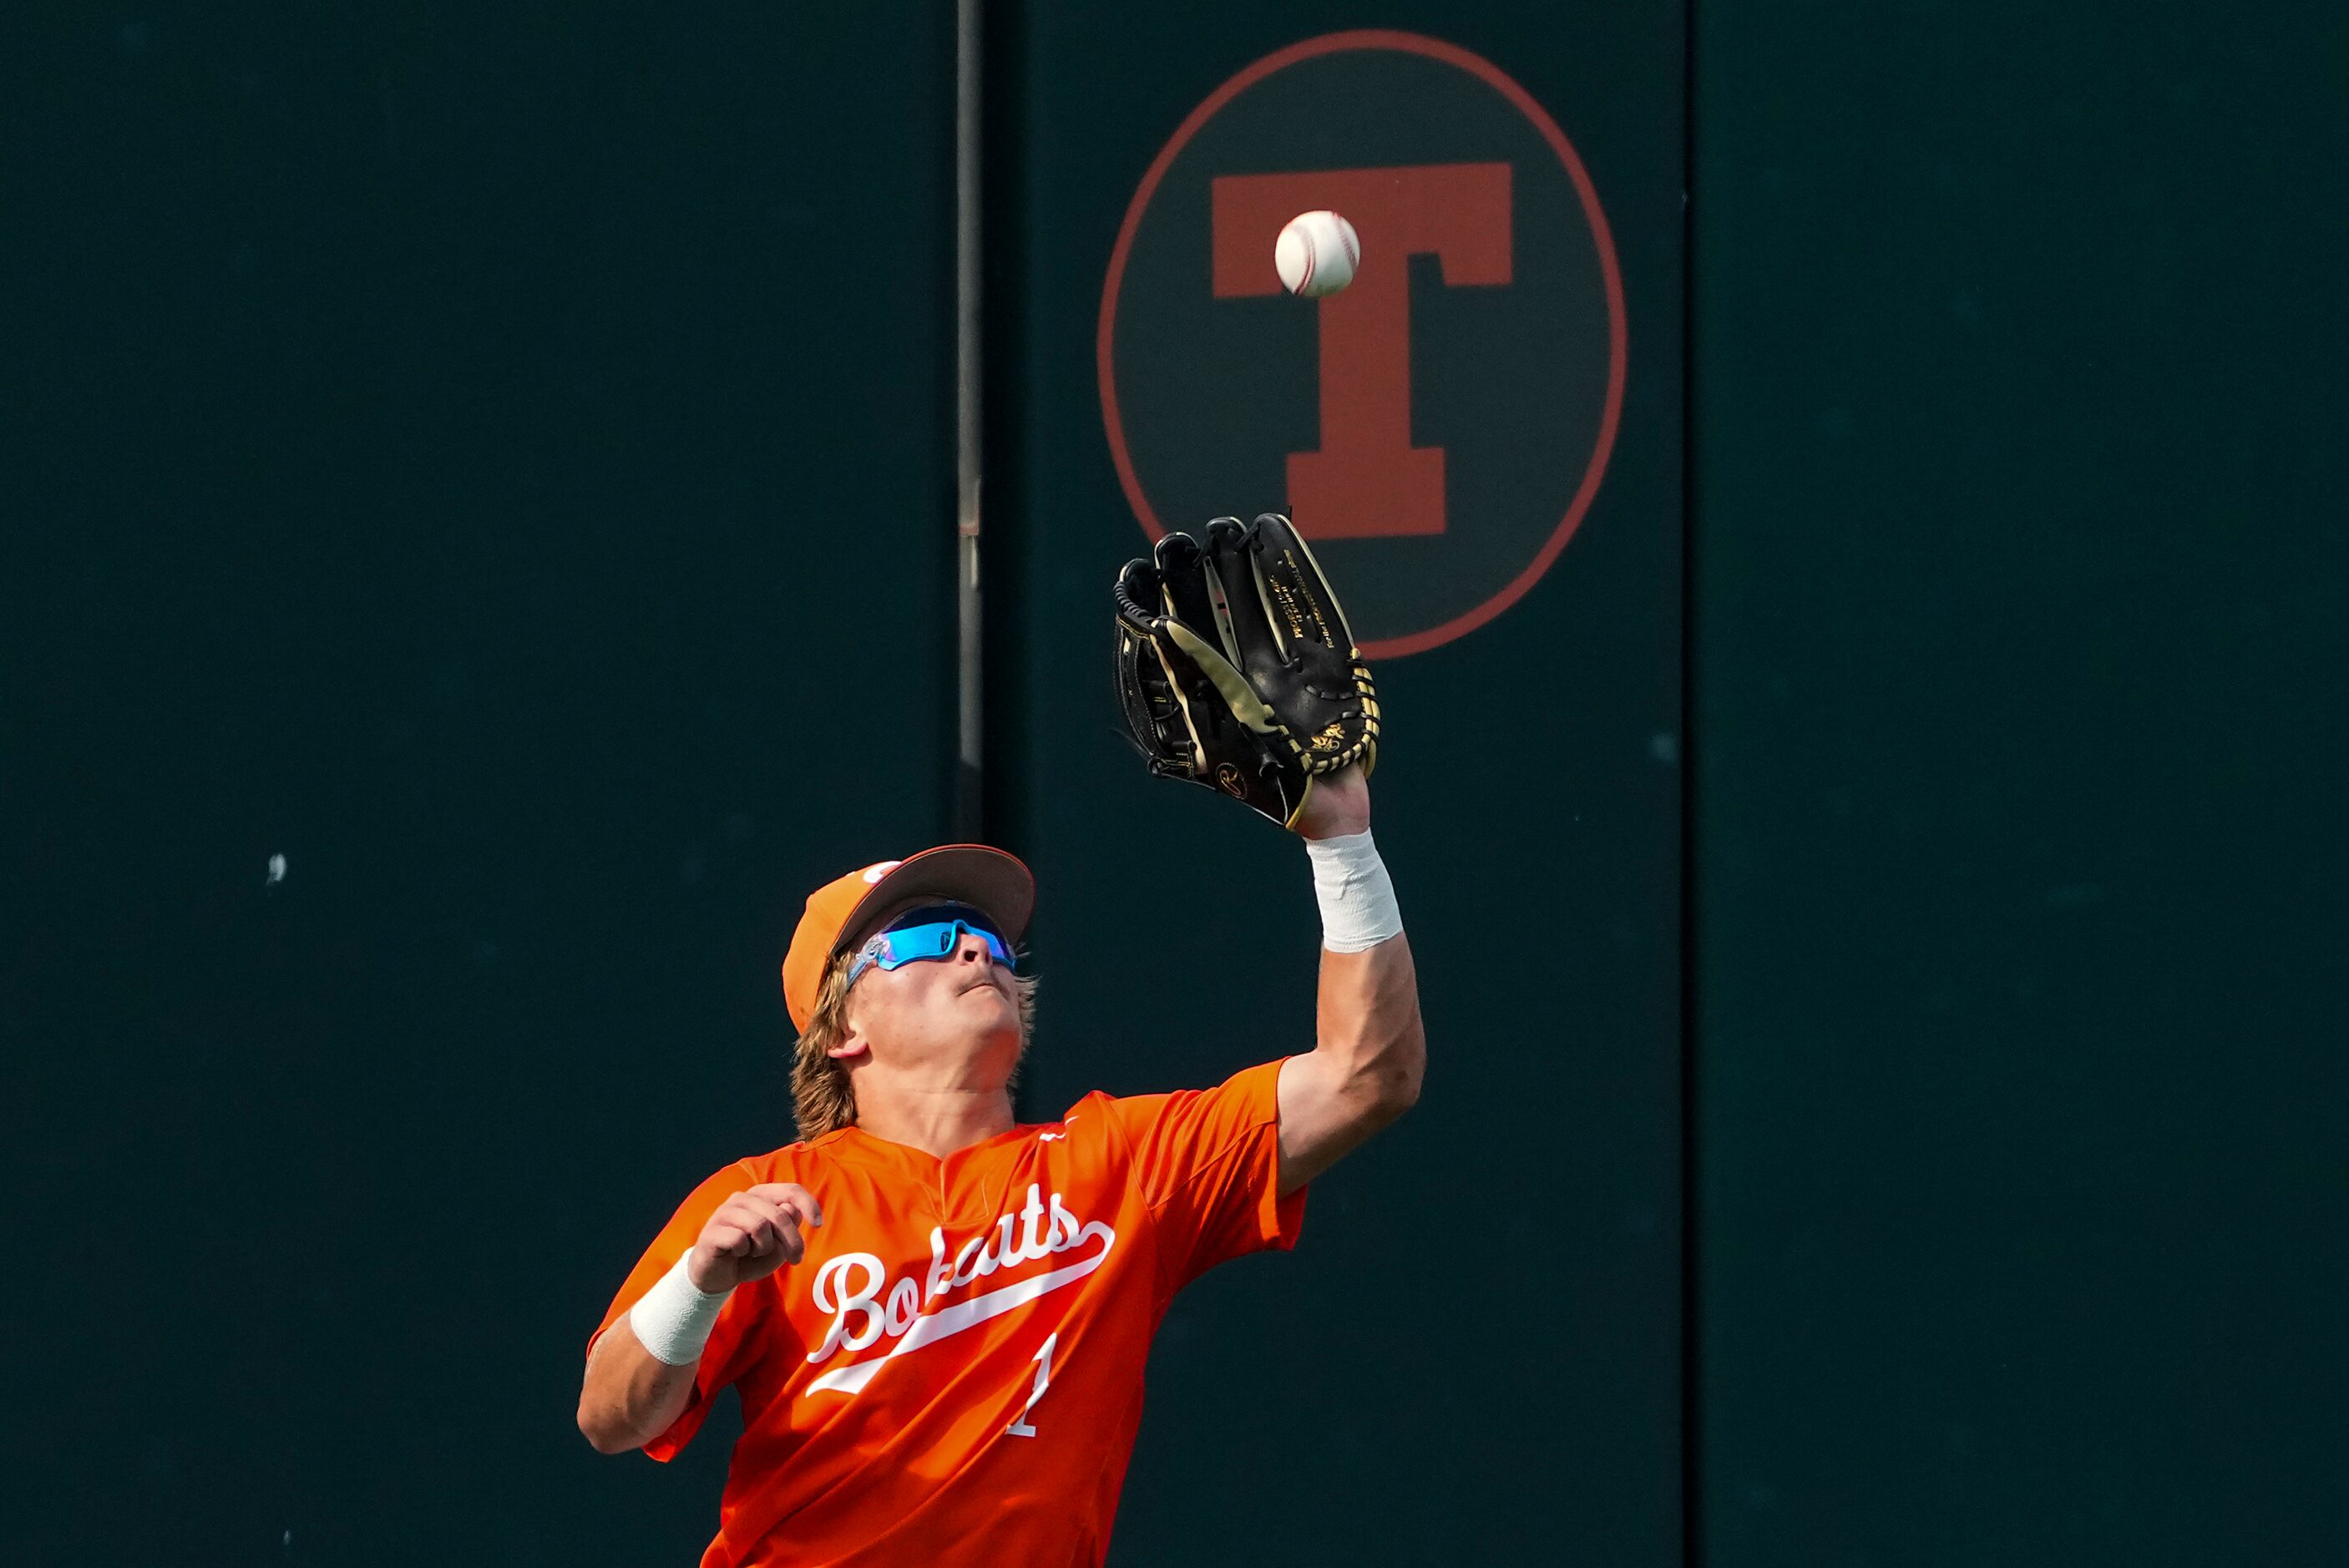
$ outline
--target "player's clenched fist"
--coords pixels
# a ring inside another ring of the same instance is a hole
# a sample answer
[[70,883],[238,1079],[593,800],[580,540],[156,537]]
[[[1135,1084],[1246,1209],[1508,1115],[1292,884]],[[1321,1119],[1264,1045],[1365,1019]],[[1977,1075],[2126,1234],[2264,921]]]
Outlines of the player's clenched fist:
[[742,1284],[767,1276],[783,1264],[799,1263],[804,1253],[803,1228],[823,1223],[822,1207],[806,1189],[795,1183],[766,1183],[730,1196],[706,1222],[687,1259],[688,1276],[698,1290],[713,1295],[724,1293]]

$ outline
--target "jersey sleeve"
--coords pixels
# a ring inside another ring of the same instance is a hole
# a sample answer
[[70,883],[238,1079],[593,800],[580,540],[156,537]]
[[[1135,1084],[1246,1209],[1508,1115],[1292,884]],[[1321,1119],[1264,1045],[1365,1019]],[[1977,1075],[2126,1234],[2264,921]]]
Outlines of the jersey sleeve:
[[[669,1428],[645,1445],[645,1453],[665,1462],[685,1448],[706,1418],[712,1397],[741,1377],[756,1360],[761,1336],[756,1330],[771,1292],[752,1285],[736,1289],[721,1309],[698,1362],[688,1405]],[[757,1185],[757,1178],[740,1161],[717,1172],[694,1190],[647,1248],[612,1302],[590,1345],[622,1316],[691,1248],[709,1217],[728,1197]]]
[[1216,1264],[1253,1252],[1293,1248],[1301,1229],[1306,1190],[1279,1197],[1278,1083],[1282,1063],[1277,1060],[1244,1070],[1215,1088],[1120,1099],[1111,1102],[1133,1152],[1134,1168],[1156,1228],[1163,1288],[1170,1295]]

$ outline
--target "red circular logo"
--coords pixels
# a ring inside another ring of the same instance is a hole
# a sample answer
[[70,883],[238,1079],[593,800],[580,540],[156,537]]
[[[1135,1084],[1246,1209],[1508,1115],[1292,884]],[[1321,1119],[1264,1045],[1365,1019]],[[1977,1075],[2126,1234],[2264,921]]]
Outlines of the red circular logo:
[[[1444,644],[1493,618],[1523,596],[1563,551],[1598,491],[1620,418],[1627,344],[1621,283],[1608,224],[1587,171],[1559,128],[1521,87],[1489,62],[1453,45],[1404,32],[1353,31],[1311,38],[1265,57],[1222,85],[1189,115],[1148,169],[1127,210],[1110,263],[1097,329],[1097,373],[1108,441],[1125,495],[1150,537],[1220,514],[1288,508],[1337,584],[1366,655],[1394,657]],[[1316,301],[1286,295],[1274,267],[1275,240],[1290,217],[1318,208],[1340,212],[1360,233],[1363,257],[1350,287]]]

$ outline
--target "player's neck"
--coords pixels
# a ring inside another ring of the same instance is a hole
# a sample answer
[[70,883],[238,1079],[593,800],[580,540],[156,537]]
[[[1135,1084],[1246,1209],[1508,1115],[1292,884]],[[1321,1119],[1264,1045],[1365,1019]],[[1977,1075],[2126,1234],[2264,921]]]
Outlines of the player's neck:
[[939,1159],[1010,1130],[1015,1125],[1009,1090],[960,1088],[926,1088],[896,1084],[860,1084],[856,1085],[859,1130],[872,1137],[916,1149]]

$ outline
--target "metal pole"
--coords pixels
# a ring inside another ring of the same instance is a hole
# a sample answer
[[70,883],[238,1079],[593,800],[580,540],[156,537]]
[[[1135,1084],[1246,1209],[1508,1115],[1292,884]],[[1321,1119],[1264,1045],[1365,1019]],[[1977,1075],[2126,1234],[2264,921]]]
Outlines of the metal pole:
[[958,748],[955,796],[956,831],[966,840],[977,840],[982,833],[982,694],[981,596],[979,569],[981,462],[979,308],[981,286],[979,179],[980,0],[957,0],[956,236],[957,487]]

